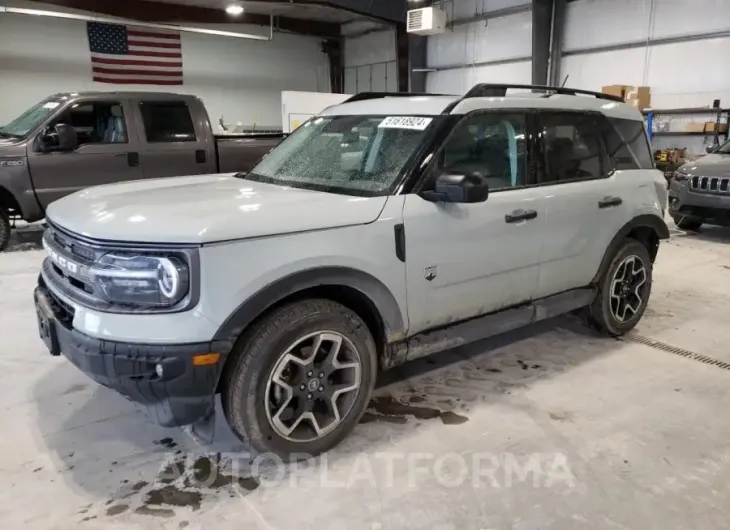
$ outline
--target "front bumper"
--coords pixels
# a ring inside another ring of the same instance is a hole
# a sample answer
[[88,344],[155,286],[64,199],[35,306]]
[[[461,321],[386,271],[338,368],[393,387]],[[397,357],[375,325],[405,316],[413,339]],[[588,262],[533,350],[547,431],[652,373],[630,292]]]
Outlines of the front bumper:
[[672,180],[669,191],[669,213],[674,217],[682,217],[717,225],[730,225],[730,195],[715,193],[698,193],[691,190],[687,181]]
[[[166,427],[186,425],[203,418],[213,410],[215,394],[224,363],[230,348],[226,343],[160,344],[142,344],[101,340],[88,336],[73,328],[73,309],[48,290],[42,280],[33,295],[39,318],[40,332],[52,354],[62,354],[93,380],[120,393],[145,408],[151,419]],[[193,366],[193,355],[219,352],[220,358],[216,364],[204,366]],[[162,376],[157,373],[157,365],[162,366]]]

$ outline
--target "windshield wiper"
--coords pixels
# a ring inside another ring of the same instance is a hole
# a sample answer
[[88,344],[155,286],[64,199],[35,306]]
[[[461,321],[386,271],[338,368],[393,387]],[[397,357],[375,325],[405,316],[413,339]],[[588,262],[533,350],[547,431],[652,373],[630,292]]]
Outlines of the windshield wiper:
[[0,128],[0,136],[8,138],[21,138],[21,136],[12,134],[7,132],[2,128]]

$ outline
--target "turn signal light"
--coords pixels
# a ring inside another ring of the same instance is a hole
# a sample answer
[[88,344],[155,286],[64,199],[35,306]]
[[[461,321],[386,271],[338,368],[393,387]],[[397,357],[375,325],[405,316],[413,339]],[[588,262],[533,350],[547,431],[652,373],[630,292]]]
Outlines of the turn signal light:
[[218,363],[220,359],[220,353],[208,353],[206,354],[199,354],[193,356],[193,366],[206,366],[213,365]]

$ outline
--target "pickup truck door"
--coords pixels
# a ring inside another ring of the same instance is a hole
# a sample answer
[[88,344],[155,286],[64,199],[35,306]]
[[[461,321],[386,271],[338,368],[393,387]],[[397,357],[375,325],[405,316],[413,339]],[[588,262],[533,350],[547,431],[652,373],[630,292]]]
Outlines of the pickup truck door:
[[485,202],[469,204],[428,202],[415,193],[406,196],[403,213],[406,248],[407,289],[410,327],[408,333],[414,333],[494,311],[531,300],[536,289],[545,237],[545,202],[540,188],[529,186],[528,163],[529,158],[525,116],[514,111],[509,113],[496,112],[479,114],[466,118],[457,125],[440,152],[436,154],[422,186],[417,186],[416,191],[431,189],[436,176],[444,172],[465,173],[478,171],[487,176],[490,186],[490,195]]
[[142,147],[142,167],[145,178],[153,178],[215,173],[217,169],[215,142],[207,115],[201,102],[189,99],[158,99],[151,98],[134,102],[135,115],[140,126],[139,134]]
[[545,169],[539,176],[540,189],[544,192],[547,212],[547,231],[549,243],[544,250],[544,261],[540,271],[537,298],[589,285],[598,270],[601,261],[612,239],[628,219],[627,205],[630,201],[630,190],[621,184],[608,158],[602,135],[605,117],[597,113],[544,111],[539,113],[539,149],[544,153]]
[[[49,122],[28,145],[28,158],[31,176],[37,197],[43,208],[55,200],[81,189],[92,186],[141,179],[142,173],[139,162],[139,144],[127,100],[101,99],[79,100]],[[54,148],[52,139],[47,148],[41,148],[41,137],[51,131],[59,123],[73,126],[78,137],[78,147],[71,151],[61,151]]]

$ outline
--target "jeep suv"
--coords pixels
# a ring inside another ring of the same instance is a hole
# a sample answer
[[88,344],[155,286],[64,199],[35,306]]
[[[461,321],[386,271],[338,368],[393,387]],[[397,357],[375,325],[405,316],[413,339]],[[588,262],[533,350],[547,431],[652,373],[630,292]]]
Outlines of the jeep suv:
[[478,85],[463,97],[447,96],[361,94],[310,119],[248,173],[149,180],[90,188],[53,203],[48,210],[48,227],[43,240],[47,252],[35,296],[41,338],[53,355],[63,354],[90,377],[140,403],[164,426],[193,425],[193,431],[205,439],[213,430],[216,393],[221,394],[224,413],[234,432],[260,452],[317,454],[332,448],[354,428],[365,410],[379,370],[567,312],[581,311],[591,325],[608,335],[618,336],[634,328],[648,304],[659,241],[670,236],[663,218],[668,195],[663,175],[654,169],[641,114],[612,96],[563,88],[537,87],[508,95],[505,85]]

